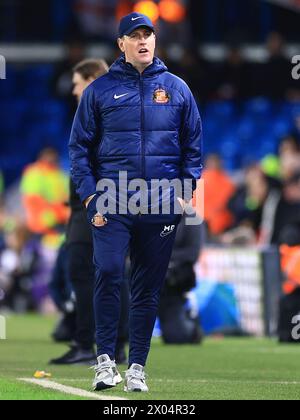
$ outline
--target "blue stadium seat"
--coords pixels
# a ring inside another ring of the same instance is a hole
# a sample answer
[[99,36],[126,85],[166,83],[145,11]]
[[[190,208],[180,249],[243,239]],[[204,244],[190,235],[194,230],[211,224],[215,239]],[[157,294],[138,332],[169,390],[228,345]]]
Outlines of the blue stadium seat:
[[260,160],[264,158],[266,156],[270,154],[277,154],[277,145],[275,141],[274,143],[274,138],[271,136],[267,136],[260,138],[260,145],[258,149],[257,150],[257,159]]
[[233,133],[232,134],[228,134],[222,137],[220,143],[220,147],[219,151],[222,158],[224,162],[224,165],[227,170],[232,171],[238,169],[240,162],[242,148],[238,137]]
[[294,124],[293,123],[290,118],[282,117],[278,117],[278,118],[273,120],[272,124],[270,124],[271,131],[274,137],[274,140],[277,141],[279,140],[293,131]]
[[272,102],[268,99],[263,97],[258,97],[252,99],[245,102],[243,109],[245,114],[253,118],[264,118],[269,117],[272,115],[273,111],[273,106]]
[[216,124],[220,123],[221,122],[226,122],[230,121],[234,118],[236,110],[235,107],[234,103],[229,101],[216,101],[208,104],[205,108],[204,113],[203,113],[205,117],[213,118],[214,119]]
[[12,99],[0,102],[1,113],[0,124],[1,134],[14,135],[18,132],[22,130],[23,125],[27,110],[27,105],[26,100],[20,99]]
[[22,79],[23,83],[21,84],[23,85],[22,92],[25,97],[32,98],[45,98],[49,97],[50,93],[50,82],[52,77],[54,73],[54,69],[53,65],[45,64],[39,65],[31,66],[24,71]]
[[295,118],[300,116],[300,102],[294,102],[288,101],[290,102],[283,102],[278,113],[278,116],[280,116],[290,120],[292,122],[293,122]]
[[237,128],[237,135],[240,140],[244,142],[249,140],[253,138],[256,128],[254,120],[247,115],[242,117],[238,123]]

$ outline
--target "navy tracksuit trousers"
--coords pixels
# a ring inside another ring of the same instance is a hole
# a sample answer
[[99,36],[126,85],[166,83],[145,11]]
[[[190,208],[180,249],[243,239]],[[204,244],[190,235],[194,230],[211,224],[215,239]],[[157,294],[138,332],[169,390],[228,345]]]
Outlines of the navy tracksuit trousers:
[[[120,286],[123,280],[126,260],[129,250],[131,262],[131,270],[130,287],[131,297],[129,317],[129,365],[135,363],[145,366],[150,348],[150,344],[158,309],[160,295],[169,263],[176,234],[177,227],[182,215],[113,215],[107,214],[108,224],[99,228],[93,226],[94,256],[94,261],[96,272],[96,280],[94,302],[96,326],[97,355],[107,354],[114,360],[120,311]],[[88,207],[88,216],[92,219],[96,209],[95,202]]]

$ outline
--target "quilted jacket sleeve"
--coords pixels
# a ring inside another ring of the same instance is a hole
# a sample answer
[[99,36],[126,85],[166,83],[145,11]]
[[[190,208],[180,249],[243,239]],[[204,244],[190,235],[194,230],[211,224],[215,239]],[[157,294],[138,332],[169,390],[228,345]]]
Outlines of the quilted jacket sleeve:
[[182,178],[192,180],[193,192],[196,188],[197,184],[197,180],[201,178],[203,166],[202,126],[201,119],[196,102],[189,88],[185,85],[185,102],[183,114],[181,135],[182,155],[183,160],[182,165]]
[[92,153],[96,143],[100,137],[100,117],[97,117],[97,107],[93,89],[91,86],[85,90],[76,113],[72,128],[69,146],[69,152],[71,164],[71,176],[81,200],[83,202],[90,196],[96,193],[96,181],[93,174],[92,163]]

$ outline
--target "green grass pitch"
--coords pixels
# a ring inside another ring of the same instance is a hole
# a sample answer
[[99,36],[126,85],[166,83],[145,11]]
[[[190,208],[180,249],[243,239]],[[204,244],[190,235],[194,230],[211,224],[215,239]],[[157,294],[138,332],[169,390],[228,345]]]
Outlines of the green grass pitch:
[[[100,394],[130,399],[161,400],[250,400],[300,399],[300,348],[296,345],[278,345],[275,341],[266,339],[243,338],[231,339],[206,339],[202,346],[166,346],[154,338],[147,368],[148,382],[150,389],[149,394],[124,394],[122,385],[112,390],[108,390]],[[20,382],[17,378],[32,378],[35,370],[44,370],[52,373],[52,380],[60,384],[90,391],[94,372],[84,366],[70,367],[51,367],[47,365],[49,359],[60,355],[66,350],[66,346],[52,343],[49,336],[55,322],[53,318],[32,315],[30,316],[12,316],[7,319],[7,340],[0,342],[0,400],[71,400],[84,398],[69,395]],[[126,371],[126,366],[120,366],[120,372]]]

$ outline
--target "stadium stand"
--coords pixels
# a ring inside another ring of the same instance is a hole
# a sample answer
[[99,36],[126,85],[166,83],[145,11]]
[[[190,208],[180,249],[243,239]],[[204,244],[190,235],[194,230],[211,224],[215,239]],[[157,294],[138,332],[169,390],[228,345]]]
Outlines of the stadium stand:
[[[9,66],[8,71],[8,77],[1,93],[0,105],[2,114],[0,122],[0,128],[3,138],[0,155],[0,166],[3,170],[6,181],[8,185],[19,177],[25,165],[32,161],[41,148],[50,145],[54,146],[61,152],[62,156],[66,156],[67,144],[71,122],[68,116],[68,108],[65,101],[54,97],[51,90],[51,81],[55,66],[48,64],[21,67]],[[269,154],[276,154],[280,139],[284,136],[296,130],[296,121],[300,114],[300,102],[274,101],[264,97],[249,99],[238,103],[234,101],[212,101],[200,106],[204,124],[203,128],[205,135],[205,154],[218,153],[223,159],[227,170],[234,171],[253,161],[259,161]],[[19,149],[21,145],[26,145],[26,154],[16,154],[15,151]]]

